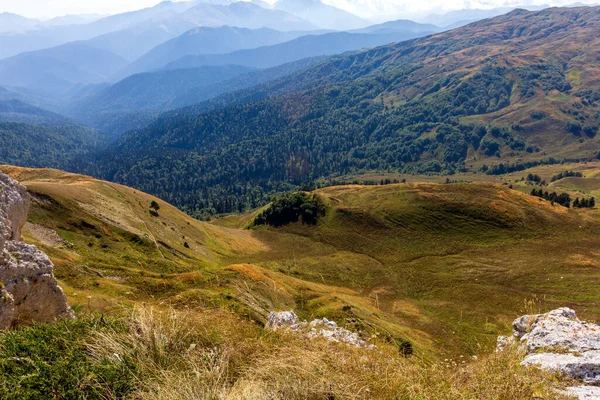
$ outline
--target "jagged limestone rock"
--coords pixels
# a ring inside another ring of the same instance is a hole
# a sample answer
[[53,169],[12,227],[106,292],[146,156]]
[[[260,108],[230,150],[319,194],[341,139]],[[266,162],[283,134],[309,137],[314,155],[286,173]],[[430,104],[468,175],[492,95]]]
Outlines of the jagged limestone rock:
[[357,333],[338,327],[337,323],[326,318],[320,319],[316,319],[310,322],[305,321],[301,322],[296,314],[292,311],[286,311],[284,312],[271,312],[268,317],[267,323],[265,327],[272,330],[277,330],[281,328],[287,328],[295,333],[304,334],[311,338],[322,337],[335,342],[339,342],[361,348],[366,347],[374,347],[373,345],[369,346],[367,342],[362,339]]
[[[559,373],[570,378],[581,380],[588,385],[600,386],[600,326],[578,320],[574,310],[567,308],[560,308],[544,314],[522,316],[513,322],[513,337],[498,337],[497,351],[501,351],[511,344],[519,343],[519,347],[524,350],[525,356],[522,364],[528,366],[535,366],[548,371]],[[571,393],[578,395],[580,399],[588,398],[591,388],[587,385],[585,390],[571,387]]]
[[299,319],[297,315],[292,311],[286,311],[284,312],[272,312],[269,314],[265,328],[270,329],[275,331],[276,330],[283,327],[290,327],[299,323]]
[[52,322],[58,318],[72,318],[74,314],[67,304],[65,295],[53,276],[53,265],[49,258],[36,247],[22,242],[22,229],[25,224],[29,207],[29,199],[24,187],[4,174],[0,173],[0,330],[35,321],[44,322]]

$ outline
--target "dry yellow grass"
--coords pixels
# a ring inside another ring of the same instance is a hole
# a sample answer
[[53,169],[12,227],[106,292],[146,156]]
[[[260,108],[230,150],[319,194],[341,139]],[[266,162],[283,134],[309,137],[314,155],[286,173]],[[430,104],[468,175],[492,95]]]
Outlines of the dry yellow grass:
[[537,398],[548,400],[566,399],[555,390],[560,386],[553,378],[533,369],[527,369],[519,366],[520,354],[516,350],[503,353],[496,353],[478,360],[464,358],[428,363],[416,358],[405,359],[386,345],[374,350],[358,349],[324,340],[311,340],[284,332],[265,332],[260,328],[229,313],[212,310],[197,311],[192,314],[169,310],[159,311],[146,308],[136,308],[127,320],[131,327],[124,333],[103,332],[97,335],[89,346],[94,358],[130,365],[138,381],[138,390],[134,398],[158,400],[201,399],[224,399],[249,400],[280,399],[284,400],[377,399],[517,400]]

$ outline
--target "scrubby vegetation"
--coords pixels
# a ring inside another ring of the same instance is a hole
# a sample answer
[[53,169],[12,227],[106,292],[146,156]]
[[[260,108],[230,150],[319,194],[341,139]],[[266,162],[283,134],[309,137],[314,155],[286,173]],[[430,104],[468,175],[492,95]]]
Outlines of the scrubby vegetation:
[[315,225],[320,217],[325,211],[324,206],[317,195],[300,192],[296,192],[273,197],[269,206],[255,217],[254,221],[254,225],[263,225],[280,226],[300,221],[305,224]]
[[93,336],[104,334],[118,334],[127,330],[126,325],[115,319],[102,316],[91,316],[75,320],[62,321],[56,324],[41,324],[0,333],[0,398],[17,400],[28,399],[81,399],[83,394],[88,399],[122,398],[132,392],[137,384],[134,373],[137,366],[129,362],[117,363],[108,358],[94,360],[90,355],[90,345]]
[[567,177],[583,177],[583,174],[580,172],[571,171],[567,170],[569,171],[564,171],[556,175],[552,176],[551,181],[552,182],[554,182]]
[[571,205],[571,197],[566,193],[557,194],[556,192],[549,193],[548,191],[543,192],[543,189],[532,189],[531,194],[532,196],[536,196],[552,202],[553,203],[557,203],[562,206],[569,208]]
[[0,385],[4,399],[54,398],[69,399],[124,398],[174,400],[185,399],[338,399],[430,399],[442,397],[446,399],[519,399],[539,397],[549,400],[564,398],[553,389],[558,385],[551,378],[535,370],[521,367],[517,351],[489,355],[475,361],[464,357],[432,363],[415,357],[407,359],[396,350],[383,344],[376,350],[357,349],[323,340],[311,340],[283,332],[271,333],[226,311],[198,310],[191,312],[137,308],[133,312],[118,319],[87,315],[78,320],[61,322],[55,325],[38,325],[0,334]]
[[588,199],[582,198],[583,199],[576,198],[573,203],[573,207],[576,208],[595,208],[595,199],[596,198],[592,197]]

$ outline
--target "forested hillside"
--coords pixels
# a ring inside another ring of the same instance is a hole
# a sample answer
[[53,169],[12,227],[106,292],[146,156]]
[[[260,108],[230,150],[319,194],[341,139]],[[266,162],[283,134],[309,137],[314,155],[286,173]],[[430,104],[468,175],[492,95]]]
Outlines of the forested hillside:
[[2,145],[0,149],[0,162],[18,165],[64,167],[68,165],[70,159],[99,149],[104,142],[104,137],[95,131],[72,121],[65,117],[17,100],[0,100],[0,138]]
[[[147,128],[127,135],[117,145],[114,152],[100,155],[93,164],[79,165],[82,170],[154,193],[196,215],[235,211],[257,206],[267,199],[269,193],[319,178],[369,170],[398,170],[418,172],[449,172],[465,169],[483,169],[504,162],[532,164],[566,158],[593,158],[600,147],[596,139],[599,92],[591,89],[598,83],[594,67],[599,41],[596,33],[600,27],[600,8],[570,8],[529,12],[520,10],[445,33],[337,57],[263,86],[232,94],[195,108],[166,114]],[[518,165],[503,166],[499,169],[525,168]]]

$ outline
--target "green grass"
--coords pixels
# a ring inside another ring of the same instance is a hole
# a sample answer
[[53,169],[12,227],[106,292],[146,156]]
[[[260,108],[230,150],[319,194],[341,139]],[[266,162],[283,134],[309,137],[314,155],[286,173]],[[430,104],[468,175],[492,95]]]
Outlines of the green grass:
[[600,171],[595,165],[552,165],[499,177],[475,174],[456,175],[451,178],[478,183],[438,184],[446,177],[406,176],[408,183],[382,186],[347,186],[326,188],[318,191],[325,204],[325,213],[316,225],[292,224],[280,228],[262,227],[248,229],[256,214],[232,216],[208,224],[193,220],[162,201],[158,218],[147,213],[153,197],[124,187],[55,171],[15,169],[8,171],[21,178],[35,196],[29,221],[54,230],[68,243],[60,246],[49,245],[27,229],[27,239],[41,246],[55,262],[55,272],[71,303],[90,311],[105,312],[142,303],[172,304],[180,308],[218,307],[232,310],[248,319],[262,323],[270,310],[294,309],[302,318],[328,317],[365,335],[412,341],[416,353],[429,359],[442,355],[473,355],[493,349],[497,334],[509,333],[511,320],[522,314],[525,301],[536,296],[543,300],[543,309],[571,305],[585,318],[600,319],[597,290],[600,279],[595,253],[600,229],[595,210],[569,210],[528,195],[532,187],[519,179],[530,171],[549,181],[552,175],[567,169],[584,170],[584,181],[564,179],[550,186],[571,191],[582,190],[594,194],[600,187],[595,180]]
[[0,398],[20,400],[29,399],[81,399],[83,394],[86,399],[122,398],[135,389],[135,383],[131,371],[132,365],[119,364],[106,360],[94,360],[90,357],[88,342],[93,334],[107,331],[116,332],[123,331],[127,328],[120,322],[110,317],[92,316],[80,319],[62,321],[55,324],[41,324],[0,333]]

